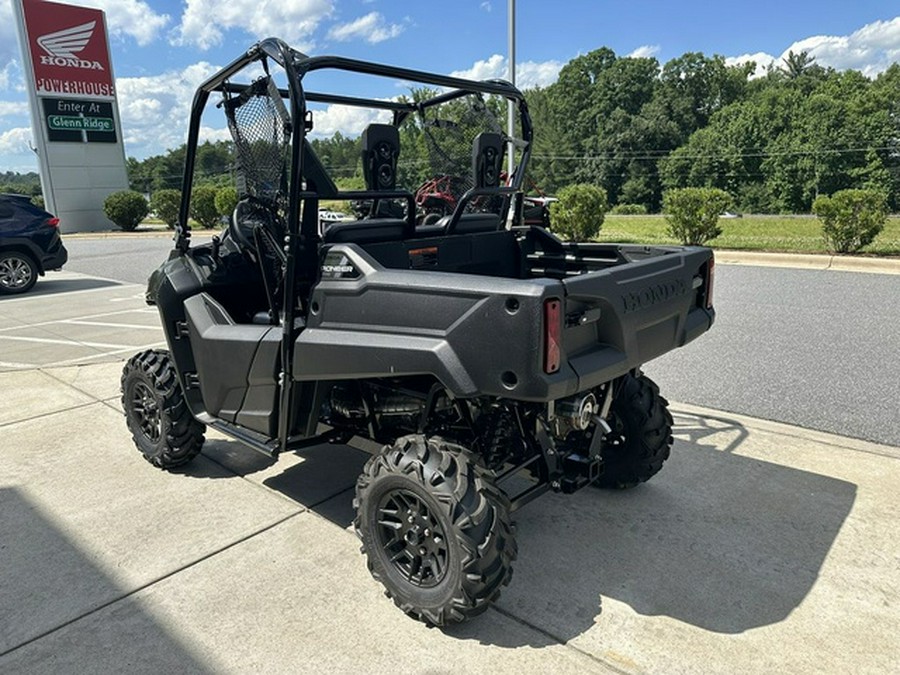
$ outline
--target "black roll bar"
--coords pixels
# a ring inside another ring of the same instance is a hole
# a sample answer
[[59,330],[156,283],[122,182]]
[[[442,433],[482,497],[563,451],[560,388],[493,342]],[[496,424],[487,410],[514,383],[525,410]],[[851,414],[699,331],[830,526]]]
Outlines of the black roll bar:
[[[297,307],[293,295],[298,283],[298,256],[302,253],[311,258],[310,247],[319,242],[317,214],[306,214],[306,210],[317,206],[317,193],[303,192],[305,127],[307,102],[347,105],[393,111],[395,125],[411,113],[473,93],[501,96],[518,104],[524,150],[518,168],[524,169],[530,156],[533,130],[524,95],[510,83],[502,80],[471,81],[460,78],[334,56],[311,57],[294,50],[279,38],[267,38],[254,45],[239,57],[201,84],[194,95],[189,122],[179,218],[175,236],[175,249],[183,255],[190,246],[191,229],[189,223],[191,194],[201,119],[211,92],[240,93],[248,86],[231,82],[232,78],[254,62],[261,61],[267,73],[269,58],[284,70],[288,87],[278,91],[288,102],[292,122],[287,228],[284,243],[284,284],[286,300],[283,305],[278,441],[279,450],[288,448],[293,397],[293,345],[299,331],[296,322]],[[303,92],[302,79],[308,72],[329,69],[386,77],[449,89],[424,101],[388,101],[316,92]],[[447,229],[450,234],[455,227],[465,204],[476,195],[512,195],[519,191],[524,180],[524,170],[516,170],[510,187],[472,189],[460,200]],[[338,192],[344,198],[363,197],[373,192]],[[412,227],[412,196],[406,192],[395,195],[408,200]],[[375,199],[393,196],[383,192],[375,195]],[[507,200],[504,212],[510,207]]]

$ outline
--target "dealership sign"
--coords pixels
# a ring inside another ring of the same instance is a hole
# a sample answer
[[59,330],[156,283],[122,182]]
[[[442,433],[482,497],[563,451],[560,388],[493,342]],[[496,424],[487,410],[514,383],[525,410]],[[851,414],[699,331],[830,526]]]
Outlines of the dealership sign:
[[94,101],[79,99],[41,98],[47,126],[48,142],[100,142],[113,143],[117,141],[116,129],[112,103],[108,101]]
[[49,2],[33,1],[23,3],[25,23],[34,76],[35,85],[38,95],[55,94],[111,98],[115,96],[115,91],[109,54],[104,15],[101,10]]
[[104,12],[97,9],[36,0],[11,0],[17,28],[32,121],[33,144],[37,155],[46,208],[59,218],[62,232],[101,230],[113,226],[104,214],[103,205],[108,194],[129,188],[118,105]]

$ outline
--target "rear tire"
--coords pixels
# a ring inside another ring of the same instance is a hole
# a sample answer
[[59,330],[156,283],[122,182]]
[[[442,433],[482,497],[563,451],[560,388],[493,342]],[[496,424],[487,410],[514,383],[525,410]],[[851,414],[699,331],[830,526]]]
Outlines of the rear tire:
[[0,253],[0,294],[13,295],[27,292],[35,285],[39,272],[37,265],[30,255],[16,251],[7,251]]
[[605,439],[602,451],[603,472],[593,485],[605,488],[626,489],[646,481],[659,472],[669,455],[673,439],[671,431],[673,422],[666,399],[660,395],[658,386],[647,377],[627,375],[611,405],[609,421],[612,431]]
[[121,379],[122,402],[127,424],[135,444],[147,461],[161,469],[170,469],[187,464],[200,452],[204,439],[204,425],[194,419],[187,406],[175,369],[168,352],[159,350],[148,350],[133,356],[125,365]]
[[373,577],[385,586],[386,593],[400,609],[415,619],[437,626],[463,621],[482,613],[499,596],[501,587],[509,583],[517,551],[508,498],[494,484],[493,475],[465,448],[436,437],[413,435],[401,438],[368,461],[357,483],[354,505],[358,510],[354,525]]

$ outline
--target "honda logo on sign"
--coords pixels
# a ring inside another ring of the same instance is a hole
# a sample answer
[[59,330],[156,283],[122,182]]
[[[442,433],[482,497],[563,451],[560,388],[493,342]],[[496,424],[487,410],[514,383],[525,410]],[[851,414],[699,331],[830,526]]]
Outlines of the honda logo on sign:
[[38,95],[67,98],[77,96],[114,98],[115,90],[103,12],[93,8],[73,6],[43,0],[13,0],[14,4],[21,1],[28,47],[34,79],[34,86]]
[[44,35],[37,38],[36,42],[49,56],[41,54],[41,64],[50,65],[81,68],[95,70],[103,70],[103,66],[97,61],[80,59],[76,55],[83,51],[92,37],[97,21],[90,22]]

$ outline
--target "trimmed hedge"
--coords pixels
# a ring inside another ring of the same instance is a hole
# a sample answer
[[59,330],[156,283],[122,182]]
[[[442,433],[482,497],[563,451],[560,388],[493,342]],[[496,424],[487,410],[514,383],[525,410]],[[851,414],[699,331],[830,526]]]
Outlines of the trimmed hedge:
[[142,194],[134,191],[126,190],[112,193],[104,199],[103,210],[107,218],[125,231],[133,231],[146,217],[149,212],[149,205]]

